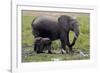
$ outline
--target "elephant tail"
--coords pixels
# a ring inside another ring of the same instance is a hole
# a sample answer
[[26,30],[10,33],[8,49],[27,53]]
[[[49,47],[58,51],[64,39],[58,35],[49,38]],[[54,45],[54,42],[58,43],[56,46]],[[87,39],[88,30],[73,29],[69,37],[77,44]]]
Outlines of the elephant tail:
[[34,34],[34,30],[35,32],[34,27],[34,22],[36,18],[36,16],[32,21],[31,25],[32,31],[33,36]]
[[32,21],[31,25],[32,29],[34,26],[34,22],[36,18],[36,16]]

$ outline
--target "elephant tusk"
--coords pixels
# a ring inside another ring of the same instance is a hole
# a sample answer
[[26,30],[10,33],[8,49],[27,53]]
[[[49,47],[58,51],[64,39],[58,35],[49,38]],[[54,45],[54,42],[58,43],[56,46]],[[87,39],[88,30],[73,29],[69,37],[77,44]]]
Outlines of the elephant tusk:
[[75,32],[74,34],[74,36],[77,40],[78,37]]

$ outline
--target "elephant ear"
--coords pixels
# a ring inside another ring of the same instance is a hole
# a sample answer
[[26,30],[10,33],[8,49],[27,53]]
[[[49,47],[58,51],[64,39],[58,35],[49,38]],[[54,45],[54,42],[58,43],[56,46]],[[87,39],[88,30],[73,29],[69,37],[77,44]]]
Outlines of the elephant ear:
[[72,18],[69,23],[70,27],[71,30],[75,32],[79,32],[79,23],[76,18]]
[[58,23],[60,26],[61,27],[67,30],[69,27],[69,25],[70,17],[66,15],[61,15],[58,19]]

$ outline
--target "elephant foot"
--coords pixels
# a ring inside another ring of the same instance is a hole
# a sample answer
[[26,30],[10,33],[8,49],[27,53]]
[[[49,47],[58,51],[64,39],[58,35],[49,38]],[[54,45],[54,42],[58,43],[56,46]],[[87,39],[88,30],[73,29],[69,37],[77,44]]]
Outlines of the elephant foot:
[[73,50],[69,50],[69,54],[72,55],[74,55],[74,51]]
[[67,52],[63,49],[61,49],[61,54],[65,54]]
[[72,47],[69,47],[69,54],[74,54],[74,51]]
[[37,54],[44,53],[44,52],[37,51]]
[[48,54],[52,54],[52,52],[50,51],[48,51]]

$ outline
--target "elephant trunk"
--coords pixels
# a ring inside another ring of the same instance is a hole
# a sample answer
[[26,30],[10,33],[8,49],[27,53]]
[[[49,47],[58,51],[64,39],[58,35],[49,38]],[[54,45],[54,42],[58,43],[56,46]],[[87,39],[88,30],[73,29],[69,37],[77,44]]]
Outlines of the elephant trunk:
[[74,44],[75,46],[75,43],[79,35],[79,30],[74,30],[74,37],[72,43],[71,42],[70,46],[71,48]]

